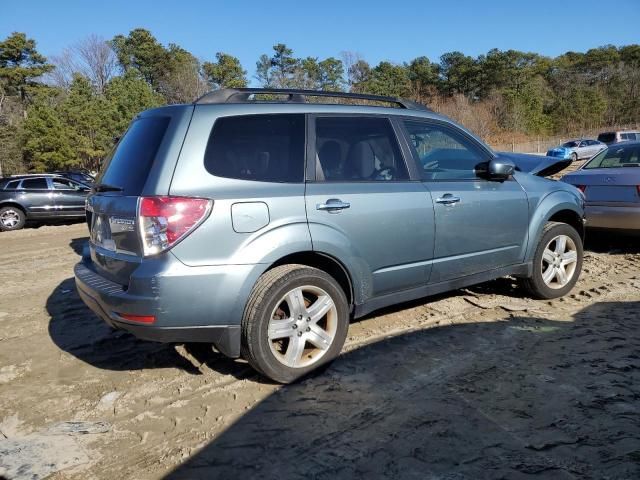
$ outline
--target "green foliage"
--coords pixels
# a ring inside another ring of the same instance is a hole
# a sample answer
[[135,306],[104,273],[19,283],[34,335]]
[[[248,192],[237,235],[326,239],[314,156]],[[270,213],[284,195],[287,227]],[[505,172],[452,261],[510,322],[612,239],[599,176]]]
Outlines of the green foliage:
[[149,85],[141,78],[131,71],[122,76],[113,78],[106,86],[104,95],[98,94],[87,78],[80,75],[75,76],[68,92],[57,92],[39,96],[28,111],[27,120],[23,124],[24,156],[30,170],[41,171],[73,167],[98,169],[101,161],[112,148],[116,137],[121,136],[131,121],[140,111],[162,104],[162,97],[152,91]]
[[164,72],[169,68],[170,58],[170,54],[147,29],[138,28],[131,31],[128,36],[118,35],[113,38],[110,43],[115,52],[122,69],[126,72],[133,70],[137,72],[151,85],[157,89]]
[[455,51],[443,54],[440,58],[440,73],[444,90],[448,94],[452,95],[456,93],[460,93],[471,96],[475,95],[479,86],[478,82],[480,71],[481,70],[478,64],[472,57],[466,56],[460,52]]
[[120,77],[116,77],[110,81],[105,90],[105,98],[109,107],[108,114],[108,133],[112,138],[122,135],[133,118],[139,113],[144,110],[162,105],[164,102],[162,96],[152,91],[148,84],[143,80],[134,74],[128,73]]
[[239,59],[226,53],[218,52],[216,55],[216,62],[203,62],[203,70],[208,81],[211,87],[215,89],[228,88],[239,88],[247,86],[246,71],[243,69]]
[[0,124],[0,175],[4,175],[20,173],[23,169],[22,156],[23,151],[22,138],[22,134],[19,126],[9,124],[4,122]]
[[0,43],[0,94],[7,95],[17,95],[24,101],[27,88],[34,85],[34,79],[50,71],[54,67],[46,63],[46,58],[37,52],[35,40],[30,39],[23,33],[14,32],[6,39]]
[[380,95],[399,97],[405,97],[410,96],[410,89],[411,85],[410,81],[409,72],[405,66],[393,64],[389,62],[384,61],[371,70],[366,80],[358,85],[358,90],[364,92]]
[[293,56],[293,50],[283,44],[277,44],[273,46],[274,54],[270,57],[265,54],[261,55],[256,65],[256,78],[263,87],[274,88],[302,88],[318,90],[329,90],[340,91],[344,89],[345,81],[344,77],[345,73],[342,61],[333,57],[320,60],[316,57],[308,57],[300,59]]
[[72,147],[68,127],[64,124],[60,115],[53,106],[43,103],[30,106],[28,117],[24,124],[24,157],[33,171],[44,171],[64,168],[76,164],[76,153]]
[[412,97],[419,101],[427,103],[435,96],[440,85],[440,69],[439,65],[430,62],[428,58],[423,56],[413,60],[406,66],[409,79],[411,86]]

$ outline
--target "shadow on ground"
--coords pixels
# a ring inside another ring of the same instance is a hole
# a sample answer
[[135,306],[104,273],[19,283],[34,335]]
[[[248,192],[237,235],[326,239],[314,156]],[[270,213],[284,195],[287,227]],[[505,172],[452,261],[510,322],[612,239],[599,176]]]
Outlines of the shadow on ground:
[[600,253],[606,253],[629,254],[640,253],[640,235],[637,234],[623,233],[612,231],[588,230],[586,236],[585,249]]
[[82,256],[83,252],[83,249],[88,246],[89,237],[85,236],[86,237],[81,237],[75,238],[71,240],[69,245],[70,247],[77,255]]
[[[49,336],[58,347],[85,362],[100,369],[122,371],[155,368],[178,368],[192,374],[203,374],[198,365],[205,364],[210,368],[222,374],[229,374],[239,378],[245,378],[252,373],[244,363],[232,360],[217,353],[208,344],[191,344],[180,346],[140,340],[125,331],[113,329],[97,316],[82,302],[77,293],[74,279],[70,278],[63,281],[51,294],[47,300],[46,307],[50,316],[49,327]],[[177,348],[181,348],[184,353],[180,353]]]
[[[158,343],[140,340],[127,332],[113,329],[94,314],[79,298],[73,277],[60,283],[48,297],[46,305],[47,311],[50,316],[49,327],[49,334],[54,343],[61,349],[73,355],[84,362],[101,369],[122,371],[155,368],[179,368],[191,374],[203,374],[198,365],[204,364],[221,373],[243,378],[252,373],[245,364],[227,358],[213,351],[209,345],[195,344],[180,346],[182,353],[177,350],[175,345]],[[70,246],[80,257],[87,241],[87,236],[71,239]]]
[[574,316],[572,321],[559,322],[520,316],[508,322],[464,324],[415,332],[383,340],[343,355],[323,374],[283,388],[257,405],[221,435],[169,475],[168,479],[287,478],[341,479],[346,478],[476,479],[493,478],[640,478],[640,316],[640,302],[595,303]]
[[81,217],[66,219],[40,219],[37,221],[27,221],[24,228],[31,229],[37,229],[44,226],[69,225],[71,225],[86,222],[85,216]]

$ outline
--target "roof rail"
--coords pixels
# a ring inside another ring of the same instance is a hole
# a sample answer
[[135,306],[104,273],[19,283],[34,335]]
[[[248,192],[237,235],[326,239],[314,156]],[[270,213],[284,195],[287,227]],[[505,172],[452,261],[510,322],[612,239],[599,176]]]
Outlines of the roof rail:
[[364,94],[329,91],[322,91],[298,89],[254,88],[230,88],[212,91],[202,96],[193,103],[196,104],[249,103],[251,95],[275,95],[288,96],[288,100],[284,101],[278,101],[273,103],[306,103],[306,97],[323,97],[340,98],[362,100],[382,102],[395,104],[404,109],[421,110],[431,111],[428,107],[413,101],[394,97]]

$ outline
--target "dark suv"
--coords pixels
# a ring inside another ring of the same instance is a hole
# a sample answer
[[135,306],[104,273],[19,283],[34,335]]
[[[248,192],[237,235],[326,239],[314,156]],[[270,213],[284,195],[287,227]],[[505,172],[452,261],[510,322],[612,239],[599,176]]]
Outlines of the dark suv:
[[45,175],[40,176],[28,175],[29,176],[0,178],[0,231],[5,231],[21,229],[28,220],[40,221],[47,220],[64,219],[85,216],[85,200],[90,190],[89,186],[64,177]]
[[[244,356],[260,373],[286,383],[337,357],[344,343],[350,319],[360,317],[376,309],[508,275],[519,277],[532,296],[551,299],[570,292],[581,271],[584,197],[575,187],[532,174],[550,169],[535,166],[560,160],[547,157],[498,155],[464,128],[416,103],[394,98],[324,92],[241,89],[214,91],[190,105],[176,105],[145,111],[135,119],[106,163],[87,202],[91,242],[75,271],[78,292],[88,306],[108,323],[145,339],[174,342],[210,342],[229,357]],[[351,104],[307,103],[329,97]]]

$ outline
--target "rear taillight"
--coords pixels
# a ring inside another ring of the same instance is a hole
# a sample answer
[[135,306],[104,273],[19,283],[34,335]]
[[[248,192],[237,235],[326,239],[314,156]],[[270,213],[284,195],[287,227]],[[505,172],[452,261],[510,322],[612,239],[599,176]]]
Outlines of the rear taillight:
[[586,185],[576,185],[576,189],[577,188],[583,193],[585,193],[586,187]]
[[156,319],[155,316],[149,315],[135,315],[131,314],[119,313],[118,315],[122,318],[129,321],[138,323],[149,324],[154,324]]
[[167,250],[172,247],[195,229],[206,219],[210,212],[213,204],[212,200],[200,198],[167,196],[159,196],[155,197],[140,197],[138,207],[139,230],[144,256],[151,256]]
[[636,187],[638,196],[640,197],[640,185],[637,185]]

